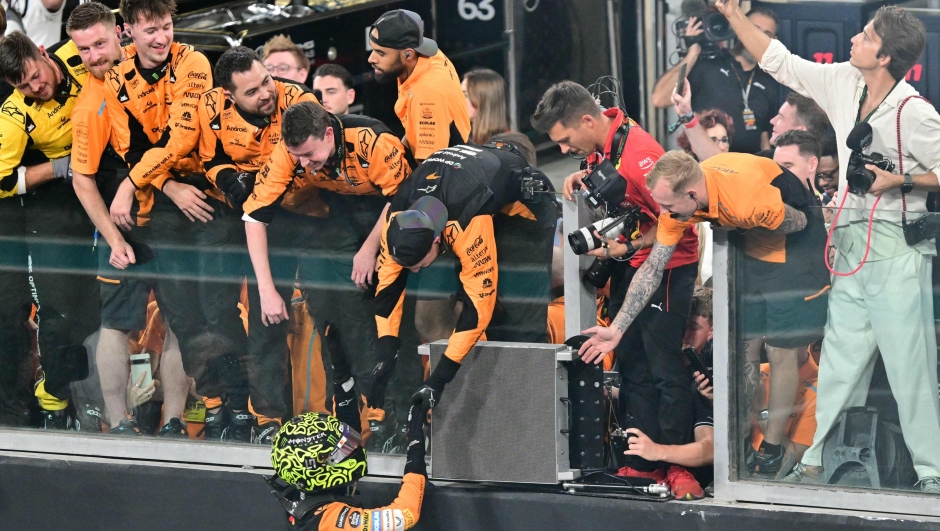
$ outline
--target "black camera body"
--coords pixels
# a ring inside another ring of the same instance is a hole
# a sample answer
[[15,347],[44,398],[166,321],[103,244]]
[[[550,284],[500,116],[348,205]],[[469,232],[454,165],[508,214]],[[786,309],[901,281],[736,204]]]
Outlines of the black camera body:
[[873,138],[873,129],[869,123],[863,121],[856,124],[846,139],[846,145],[852,152],[847,166],[846,179],[850,193],[863,196],[868,193],[876,178],[874,172],[865,168],[866,164],[873,165],[887,172],[892,172],[896,166],[891,160],[878,153],[874,152],[867,155],[863,152],[871,145]]
[[594,209],[604,206],[608,208],[608,215],[615,217],[616,213],[611,212],[611,207],[618,205],[623,201],[626,193],[627,183],[610,160],[602,159],[582,181],[584,188],[582,192],[587,203]]
[[846,177],[850,193],[858,195],[864,195],[868,193],[876,178],[875,173],[864,166],[867,164],[873,165],[889,173],[894,171],[895,167],[894,163],[889,159],[878,153],[874,152],[867,155],[858,151],[853,151],[850,156]]
[[718,43],[737,38],[727,18],[714,8],[709,8],[701,18],[703,33],[692,37],[687,37],[687,32],[689,21],[688,17],[677,19],[674,25],[674,31],[678,39],[679,55],[683,58],[688,52],[689,47],[698,43],[702,48],[701,59],[713,59],[718,57],[722,50]]

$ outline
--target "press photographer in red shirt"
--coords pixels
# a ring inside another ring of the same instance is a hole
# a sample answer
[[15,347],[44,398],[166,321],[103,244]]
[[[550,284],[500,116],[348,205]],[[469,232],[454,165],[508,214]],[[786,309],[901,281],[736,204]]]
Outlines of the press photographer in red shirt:
[[[635,273],[648,256],[655,239],[659,207],[646,188],[645,175],[665,151],[654,139],[620,109],[602,110],[588,90],[574,82],[567,81],[551,86],[543,96],[531,120],[534,128],[548,134],[564,153],[586,157],[584,169],[568,177],[564,185],[565,198],[571,201],[574,191],[584,188],[584,181],[594,171],[610,171],[611,165],[626,181],[623,197],[610,197],[606,199],[608,217],[615,211],[639,211],[639,220],[626,224],[620,234],[609,233],[603,236],[600,246],[588,253],[606,261],[610,271],[611,293],[610,314],[615,315],[622,305],[626,291]],[[698,261],[697,236],[689,227],[664,271],[662,283],[614,351],[623,382],[620,398],[620,424],[625,428],[637,428],[662,444],[675,445],[686,444],[692,429],[693,393],[690,378],[682,363],[682,341],[690,308]],[[655,479],[659,483],[667,478],[676,497],[702,497],[702,489],[685,469],[660,462],[652,462],[637,456],[628,456],[628,466],[622,468],[618,474]]]

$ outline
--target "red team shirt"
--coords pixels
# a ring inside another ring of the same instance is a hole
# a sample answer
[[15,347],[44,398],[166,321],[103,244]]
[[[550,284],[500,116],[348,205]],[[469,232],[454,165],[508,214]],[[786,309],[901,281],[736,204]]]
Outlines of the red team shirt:
[[[631,119],[631,125],[625,146],[619,162],[616,166],[619,172],[627,181],[626,199],[639,207],[647,218],[639,224],[641,232],[645,233],[658,221],[660,213],[659,205],[654,201],[646,185],[646,175],[655,163],[664,153],[663,148],[645,131]],[[698,238],[693,225],[686,229],[666,267],[667,269],[698,262]],[[613,119],[614,125],[609,131],[604,148],[604,158],[612,160],[611,152],[620,146],[612,146],[614,135],[628,119],[620,109],[609,109],[604,111],[604,115]],[[651,247],[637,251],[630,261],[630,266],[638,268],[650,254]],[[596,164],[602,159],[595,153],[589,156],[587,160],[589,164]]]

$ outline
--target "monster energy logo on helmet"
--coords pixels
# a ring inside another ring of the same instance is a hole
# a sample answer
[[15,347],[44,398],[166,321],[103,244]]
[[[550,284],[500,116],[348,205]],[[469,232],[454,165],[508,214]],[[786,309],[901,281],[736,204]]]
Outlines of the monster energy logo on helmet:
[[[287,483],[296,485],[299,489],[310,492],[339,487],[357,480],[366,474],[367,466],[364,449],[358,448],[358,433],[334,417],[326,414],[312,412],[295,417],[281,427],[273,440],[272,449],[272,464],[278,476]],[[350,444],[350,438],[355,438],[355,444]],[[347,456],[339,458],[338,454]]]

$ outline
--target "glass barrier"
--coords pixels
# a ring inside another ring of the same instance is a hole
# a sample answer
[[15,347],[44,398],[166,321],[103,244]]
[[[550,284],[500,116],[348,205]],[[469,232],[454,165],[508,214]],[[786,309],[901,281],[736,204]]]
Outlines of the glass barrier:
[[[878,210],[872,225],[869,210],[816,209],[805,232],[784,237],[753,231],[729,234],[734,265],[728,277],[732,292],[729,320],[731,328],[729,370],[737,387],[729,392],[731,417],[732,475],[740,479],[798,485],[825,485],[940,494],[940,437],[936,310],[938,290],[934,242],[940,226],[940,214],[904,214]],[[827,243],[828,231],[837,212],[837,227]]]
[[[412,396],[428,374],[428,360],[418,355],[417,345],[449,337],[468,298],[458,279],[460,259],[448,249],[430,266],[408,276],[400,318],[401,350],[382,404],[368,404],[379,353],[377,342],[374,260],[358,253],[385,205],[385,199],[321,194],[329,214],[317,202],[283,205],[265,231],[274,290],[259,290],[246,242],[246,225],[240,215],[212,198],[207,201],[216,209],[209,223],[191,222],[163,194],[157,194],[147,223],[124,234],[135,262],[125,268],[88,219],[69,182],[55,181],[24,195],[0,199],[0,334],[0,428],[32,428],[60,433],[79,432],[106,437],[164,437],[203,443],[268,444],[281,423],[299,413],[333,411],[332,355],[323,338],[328,326],[339,334],[339,345],[348,357],[360,397],[362,430],[368,451],[395,454],[405,453],[405,421]],[[496,304],[485,338],[498,341],[564,342],[561,266],[556,266],[560,207],[555,193],[536,193],[534,197],[493,217],[499,280]],[[362,290],[352,280],[354,268],[361,272]]]

